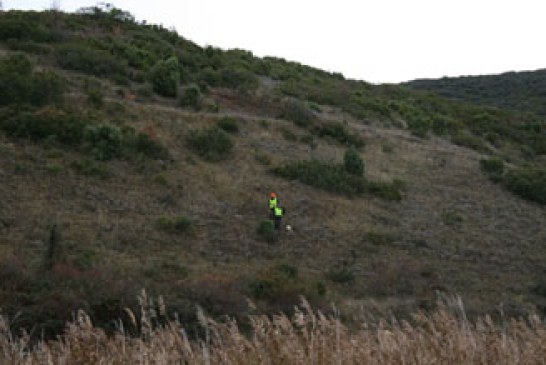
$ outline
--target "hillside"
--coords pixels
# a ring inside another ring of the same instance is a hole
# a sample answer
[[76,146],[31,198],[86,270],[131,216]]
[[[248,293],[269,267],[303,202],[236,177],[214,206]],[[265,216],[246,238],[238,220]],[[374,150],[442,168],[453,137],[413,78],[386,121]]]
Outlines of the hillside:
[[[126,308],[138,308],[136,296],[143,287],[154,297],[162,294],[170,313],[189,325],[196,324],[196,304],[215,318],[227,315],[243,320],[249,313],[290,312],[303,293],[315,308],[329,311],[334,302],[346,321],[357,321],[366,313],[407,315],[417,309],[434,309],[437,293],[462,295],[469,316],[486,313],[506,317],[545,312],[546,204],[546,122],[539,116],[463,103],[393,85],[375,86],[276,58],[257,58],[247,51],[201,48],[162,26],[136,23],[130,14],[114,8],[87,8],[73,15],[55,12],[0,12],[0,307],[5,315],[13,317],[12,328],[26,327],[35,336],[59,334],[75,309],[85,309],[94,323],[112,331],[118,317],[127,320]],[[271,190],[278,193],[292,231],[271,232],[268,222],[267,198]]]
[[506,109],[537,114],[543,118],[546,114],[546,69],[533,71],[519,72],[509,72],[498,75],[454,77],[445,77],[441,79],[421,79],[404,83],[405,86],[418,90],[432,91],[446,97],[473,103]]

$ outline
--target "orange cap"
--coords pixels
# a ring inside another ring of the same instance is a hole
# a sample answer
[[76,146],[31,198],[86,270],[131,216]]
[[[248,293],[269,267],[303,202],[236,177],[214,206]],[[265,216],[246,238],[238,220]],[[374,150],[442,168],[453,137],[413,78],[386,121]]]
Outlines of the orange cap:
[[270,195],[272,198],[276,197],[276,194],[273,192],[271,192]]

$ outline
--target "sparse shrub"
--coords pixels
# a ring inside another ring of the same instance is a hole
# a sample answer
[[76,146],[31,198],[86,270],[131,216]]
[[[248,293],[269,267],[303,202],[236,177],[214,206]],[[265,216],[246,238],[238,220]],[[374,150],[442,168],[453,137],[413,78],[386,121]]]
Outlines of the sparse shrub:
[[364,162],[360,156],[357,150],[353,147],[346,150],[344,156],[344,166],[346,171],[350,174],[357,176],[364,176]]
[[282,108],[282,117],[293,122],[297,125],[301,127],[308,127],[313,123],[316,118],[314,114],[302,101],[295,99],[288,99],[283,102]]
[[269,243],[275,242],[277,240],[277,236],[275,232],[273,222],[270,220],[262,220],[259,224],[256,230],[256,232],[260,238],[264,240]]
[[229,155],[233,147],[233,143],[227,133],[217,127],[207,128],[209,129],[194,130],[190,131],[188,138],[189,147],[205,159],[211,161],[219,161],[228,158]]
[[87,95],[87,99],[89,103],[93,106],[97,108],[101,108],[104,104],[104,97],[101,90],[98,88],[92,88],[88,90]]
[[16,54],[0,60],[0,105],[8,105],[14,103],[27,103],[38,106],[42,106],[51,103],[59,103],[62,101],[64,89],[64,82],[58,75],[51,71],[33,72],[33,66],[29,58],[21,54]]
[[453,226],[460,226],[464,221],[464,216],[460,213],[453,211],[446,211],[442,213],[442,220],[446,225]]
[[235,118],[231,117],[224,117],[217,123],[218,127],[225,131],[229,133],[236,134],[239,132],[239,127]]
[[0,119],[0,129],[4,130],[7,134],[17,137],[26,138],[37,141],[52,138],[64,144],[71,145],[78,145],[82,140],[84,129],[89,122],[79,116],[53,107],[47,107],[33,112],[24,111],[5,119]]
[[150,78],[154,91],[160,95],[168,97],[176,97],[178,94],[178,87],[180,80],[180,74],[178,60],[176,57],[171,57],[166,60],[159,61],[152,69],[150,74]]
[[367,232],[366,236],[366,240],[372,244],[376,246],[387,246],[391,244],[395,241],[395,237],[393,235],[386,233],[371,231],[372,232]]
[[202,103],[202,97],[201,92],[198,86],[193,84],[184,89],[183,93],[180,99],[180,105],[184,107],[190,107],[196,110],[200,110]]
[[77,172],[87,176],[97,177],[101,179],[105,179],[110,178],[111,174],[105,166],[91,159],[86,159],[82,160],[75,160],[69,165]]
[[312,301],[317,300],[319,296],[319,289],[315,283],[308,282],[299,276],[296,268],[290,265],[284,265],[274,265],[265,269],[257,274],[255,279],[249,283],[249,293],[252,298],[262,301],[273,311],[290,311],[301,295]]
[[330,269],[326,274],[326,278],[330,280],[335,283],[339,284],[350,285],[354,283],[355,279],[355,275],[352,269],[346,266],[336,267]]
[[490,149],[485,145],[483,140],[476,136],[467,132],[459,132],[451,137],[452,142],[460,146],[461,146],[473,149],[477,151],[489,153]]
[[332,123],[325,123],[318,127],[314,129],[313,133],[317,135],[322,138],[330,138],[339,143],[347,146],[351,146],[356,148],[360,148],[364,147],[365,143],[363,139],[359,136],[350,132],[344,124],[340,122],[336,122]]
[[308,161],[301,161],[289,164],[273,169],[274,173],[285,178],[293,180],[297,180],[308,185],[332,192],[351,195],[362,193],[365,189],[365,181],[362,177],[358,177],[350,174],[341,165],[327,164],[313,160]]
[[502,183],[509,191],[526,199],[537,202],[541,204],[546,204],[546,169],[533,168],[529,167],[530,168],[521,168],[508,171],[504,177]]
[[502,159],[494,157],[487,159],[480,159],[480,165],[481,169],[488,174],[491,180],[495,182],[499,182],[501,180],[504,173],[504,163]]
[[271,160],[270,156],[265,153],[256,153],[255,156],[255,160],[261,164],[267,166],[271,164]]
[[366,181],[364,192],[374,195],[385,200],[394,201],[398,201],[402,200],[402,194],[398,185],[394,182],[390,183],[386,182],[380,182]]
[[122,141],[122,135],[119,128],[110,124],[100,124],[96,125],[90,126],[85,130],[84,139],[90,145],[91,151],[95,159],[104,161],[118,157],[121,153]]
[[284,139],[291,142],[296,142],[297,140],[297,135],[293,133],[293,132],[286,128],[281,128],[281,132],[283,136]]
[[170,158],[169,150],[161,144],[146,133],[140,132],[136,134],[134,142],[134,148],[136,152],[141,153],[149,157],[159,159],[166,159]]
[[433,124],[431,120],[428,117],[422,116],[421,117],[413,118],[407,120],[408,128],[413,135],[423,138],[427,137],[428,133],[431,128]]
[[110,77],[123,83],[127,76],[127,66],[121,62],[106,51],[96,50],[77,44],[69,44],[58,48],[56,55],[58,65],[65,69],[74,70],[101,77]]
[[232,66],[231,67],[225,68],[220,71],[221,75],[221,85],[219,85],[238,90],[240,92],[248,92],[253,90],[259,85],[259,81],[256,75],[245,69]]
[[158,227],[159,228],[169,233],[178,234],[188,234],[192,233],[193,226],[191,220],[184,216],[179,216],[177,217],[163,217],[159,218],[156,222]]

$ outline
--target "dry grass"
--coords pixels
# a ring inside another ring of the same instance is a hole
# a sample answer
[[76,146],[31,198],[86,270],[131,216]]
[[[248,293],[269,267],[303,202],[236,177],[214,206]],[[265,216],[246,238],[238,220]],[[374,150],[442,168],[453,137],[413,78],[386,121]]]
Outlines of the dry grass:
[[142,307],[140,337],[129,337],[122,330],[110,337],[100,329],[93,326],[88,316],[82,311],[78,312],[74,321],[68,323],[64,335],[53,341],[31,344],[27,335],[15,337],[9,332],[9,323],[0,316],[0,363],[5,364],[226,364],[544,364],[546,360],[546,325],[538,316],[531,316],[527,319],[511,320],[499,325],[486,316],[471,322],[466,319],[460,299],[451,299],[432,314],[415,313],[410,321],[382,320],[362,324],[359,330],[350,330],[335,316],[327,316],[313,310],[304,299],[291,318],[282,314],[271,317],[260,315],[250,316],[251,332],[243,333],[235,321],[217,322],[197,310],[203,330],[200,339],[190,339],[181,323],[173,321],[153,329],[151,325],[164,308],[161,298],[155,306],[156,311],[150,309],[150,301],[143,292],[140,298]]

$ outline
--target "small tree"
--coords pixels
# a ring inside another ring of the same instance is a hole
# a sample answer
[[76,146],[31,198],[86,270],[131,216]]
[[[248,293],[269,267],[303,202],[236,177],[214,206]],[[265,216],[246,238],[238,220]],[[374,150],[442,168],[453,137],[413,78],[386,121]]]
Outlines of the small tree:
[[202,96],[200,89],[197,85],[193,84],[185,89],[180,99],[180,105],[184,107],[191,107],[198,111],[201,108]]
[[166,60],[160,61],[154,66],[151,72],[150,78],[153,86],[153,90],[160,95],[168,97],[176,97],[178,94],[178,88],[180,77],[179,65],[176,57],[171,57]]
[[109,160],[119,156],[121,152],[122,141],[122,137],[120,129],[113,125],[109,124],[100,124],[95,126],[91,126],[86,129],[84,136],[85,141],[90,144],[93,156],[98,160]]
[[359,154],[357,150],[353,146],[352,148],[347,149],[344,155],[344,166],[346,171],[350,174],[357,176],[363,176],[365,167],[364,168],[364,163]]

